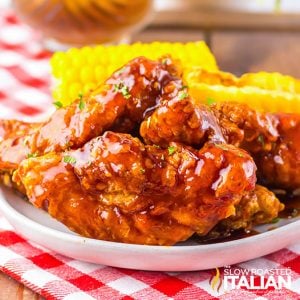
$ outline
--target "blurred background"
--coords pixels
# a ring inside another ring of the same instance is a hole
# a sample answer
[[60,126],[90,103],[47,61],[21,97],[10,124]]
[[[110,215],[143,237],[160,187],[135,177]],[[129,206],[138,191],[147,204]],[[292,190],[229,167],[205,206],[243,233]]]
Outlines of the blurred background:
[[[262,70],[271,71],[276,71],[300,77],[300,70],[295,62],[300,55],[300,1],[292,0],[157,0],[138,0],[134,1],[124,0],[113,0],[120,3],[131,3],[131,7],[122,15],[116,10],[116,19],[110,24],[108,19],[105,31],[111,39],[115,31],[122,32],[114,38],[122,42],[129,42],[140,41],[144,42],[161,41],[174,41],[184,42],[189,41],[204,40],[208,43],[216,57],[221,69],[232,72],[238,75],[245,72]],[[35,29],[46,30],[49,26],[40,25],[36,21],[37,17],[32,15],[26,15],[25,10],[39,1],[14,0],[15,7],[26,22],[32,25]],[[0,9],[10,6],[12,1],[6,0],[0,0]],[[39,14],[39,18],[46,19],[53,15],[45,15]],[[109,0],[99,0],[104,5],[108,4]],[[48,4],[61,1],[48,0]],[[103,22],[98,24],[98,29],[105,23]],[[90,0],[80,1],[88,4]],[[103,42],[111,42],[108,40],[103,38]],[[89,43],[85,40],[80,41],[84,43]],[[73,0],[73,4],[80,0]]]

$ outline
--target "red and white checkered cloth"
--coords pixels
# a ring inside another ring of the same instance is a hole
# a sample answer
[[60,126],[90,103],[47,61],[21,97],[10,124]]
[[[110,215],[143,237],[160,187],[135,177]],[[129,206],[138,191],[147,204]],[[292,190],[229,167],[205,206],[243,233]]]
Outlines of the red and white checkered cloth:
[[[263,300],[300,299],[300,243],[264,257],[240,264],[231,268],[252,269],[291,268],[292,286],[288,289],[247,290],[243,289],[217,293],[211,288],[210,280],[215,271],[186,272],[178,273],[154,272],[121,269],[81,262],[52,252],[23,239],[14,232],[12,226],[0,215],[0,270],[6,273],[48,299],[78,300],[83,299],[194,299],[250,299]],[[48,52],[43,50],[35,40],[35,34],[28,28],[20,23],[12,12],[2,11],[0,15],[0,118],[25,118],[29,116],[42,117],[48,115],[52,108],[49,87],[50,78],[48,61],[50,56]]]

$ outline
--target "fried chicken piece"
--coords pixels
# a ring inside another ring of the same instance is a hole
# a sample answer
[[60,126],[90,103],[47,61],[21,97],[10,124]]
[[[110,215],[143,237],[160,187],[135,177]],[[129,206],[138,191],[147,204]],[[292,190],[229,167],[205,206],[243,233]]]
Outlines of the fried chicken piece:
[[206,105],[195,105],[192,101],[187,92],[187,88],[182,85],[181,87],[173,92],[171,100],[164,98],[159,103],[155,111],[142,122],[140,129],[140,133],[146,143],[150,144],[153,143],[165,147],[170,141],[174,141],[183,143],[197,147],[200,147],[207,141],[226,143],[216,118],[211,110]]
[[238,147],[244,147],[252,153],[260,152],[262,149],[269,150],[272,148],[272,144],[278,140],[279,134],[277,129],[278,123],[277,117],[268,113],[261,113],[255,110],[249,108],[249,105],[231,102],[222,102],[224,103],[210,106],[216,117],[224,135],[228,143],[232,144]]
[[0,143],[0,170],[11,173],[15,170],[20,162],[28,155],[38,156],[53,151],[59,152],[69,149],[77,149],[93,138],[101,134],[108,128],[122,132],[129,132],[142,121],[144,114],[154,108],[162,97],[171,97],[172,92],[182,81],[174,75],[176,71],[174,65],[155,62],[141,57],[133,60],[117,71],[103,84],[90,94],[80,97],[73,103],[67,107],[58,109],[45,124],[31,124],[18,121],[0,121],[0,135],[3,139]]
[[225,240],[228,238],[236,237],[241,238],[246,234],[251,234],[252,228],[256,225],[264,224],[272,222],[278,215],[278,213],[284,209],[284,205],[276,198],[275,194],[264,187],[259,185],[256,185],[255,189],[244,195],[240,202],[236,206],[236,210],[235,214],[221,221],[204,237],[198,237],[202,243],[208,243]]
[[[181,81],[176,77],[172,75],[173,70],[171,66],[140,57],[133,60],[117,71],[102,85],[89,94],[78,98],[70,105],[66,107],[58,109],[52,116],[49,121],[45,123],[35,135],[32,144],[32,152],[41,154],[55,151],[57,152],[69,149],[76,149],[82,146],[88,141],[101,134],[106,130],[112,127],[118,122],[120,127],[131,128],[137,123],[141,122],[145,113],[155,107],[162,97],[167,97],[178,84]],[[124,120],[125,124],[121,121]]]
[[[216,107],[210,108],[201,104],[195,104],[185,91],[185,96],[184,100],[178,93],[172,101],[161,101],[156,110],[142,123],[140,132],[146,143],[154,143],[164,147],[168,142],[173,140],[190,145],[198,145],[209,140],[222,140],[223,135],[228,143],[244,148],[254,154],[270,150],[274,142],[278,140],[279,134],[277,130],[278,120],[276,116],[266,114],[262,114],[250,109],[245,105],[234,104],[230,103],[223,103],[221,107]],[[227,220],[227,229],[246,228],[257,223],[252,221],[255,213],[255,222],[258,216],[262,216],[262,221],[269,221],[270,217],[275,218],[284,207],[273,193],[262,187],[257,186],[255,190],[245,195],[240,206],[237,206],[237,215]],[[272,202],[272,211],[266,210]],[[264,143],[259,139],[264,137]],[[259,164],[259,168],[264,169],[264,167]]]
[[278,121],[277,129],[279,134],[279,137],[276,142],[272,144],[272,147],[269,151],[264,149],[253,155],[259,167],[259,176],[262,183],[275,187],[292,191],[300,188],[300,115],[296,114],[275,114]]
[[247,229],[251,229],[253,226],[261,224],[269,223],[278,216],[278,212],[282,211],[284,209],[284,205],[277,199],[274,193],[270,191],[266,188],[260,185],[256,185],[255,190],[249,192],[244,196],[236,207],[236,211],[235,215],[228,218],[220,222],[219,226],[224,229],[236,230],[242,228]]
[[50,153],[45,156],[24,160],[14,175],[14,180],[23,184],[30,201],[36,206],[47,210],[50,215],[63,223],[71,229],[84,236],[100,239],[123,242],[143,244],[171,245],[187,239],[194,233],[205,235],[221,220],[234,214],[235,207],[246,193],[254,189],[256,179],[255,175],[256,167],[251,157],[244,151],[229,145],[215,145],[208,142],[200,151],[172,142],[167,150],[152,146],[144,146],[138,139],[126,134],[106,132],[103,136],[93,139],[81,149],[60,153]]
[[141,125],[140,133],[146,143],[153,143],[165,147],[171,140],[198,147],[208,141],[229,143],[247,150],[254,158],[257,164],[260,181],[264,184],[275,187],[291,190],[300,188],[300,115],[292,114],[282,114],[260,113],[244,104],[228,102],[223,102],[209,107],[202,104],[189,97],[187,89],[183,87],[175,91],[172,99],[165,99],[160,102],[152,114],[147,117]]
[[[122,132],[129,130],[142,120],[145,112],[149,111],[155,107],[162,97],[167,97],[176,87],[182,81],[174,75],[176,71],[172,65],[155,62],[141,57],[133,60],[117,71],[102,85],[89,94],[84,96],[80,96],[75,102],[68,106],[57,110],[48,121],[43,124],[31,124],[19,121],[11,120],[0,121],[0,143],[1,149],[5,149],[0,153],[3,162],[7,163],[11,162],[17,166],[24,158],[29,153],[40,155],[53,151],[62,151],[71,148],[77,148],[83,145],[91,139],[103,133],[106,129],[111,127]],[[14,147],[18,145],[17,153],[13,150],[10,154],[2,152],[10,147]],[[27,142],[22,149],[24,139]]]
[[20,161],[24,159],[29,153],[29,149],[26,144],[26,136],[35,130],[35,124],[31,124],[20,121],[14,120],[0,120],[0,170],[3,171],[8,170],[15,169]]
[[[261,182],[266,185],[283,189],[292,190],[300,188],[300,115],[296,114],[277,114],[261,113],[249,108],[246,104],[231,103],[229,102],[218,105],[213,108],[223,132],[229,142],[248,151],[254,158],[258,167],[258,175]],[[241,136],[232,140],[232,136]]]
[[19,189],[19,188],[15,186],[11,180],[12,172],[17,168],[20,161],[21,161],[31,154],[30,149],[28,142],[28,136],[36,131],[40,125],[39,123],[34,123],[30,124],[25,122],[14,120],[0,120],[0,181],[9,186],[13,186]]

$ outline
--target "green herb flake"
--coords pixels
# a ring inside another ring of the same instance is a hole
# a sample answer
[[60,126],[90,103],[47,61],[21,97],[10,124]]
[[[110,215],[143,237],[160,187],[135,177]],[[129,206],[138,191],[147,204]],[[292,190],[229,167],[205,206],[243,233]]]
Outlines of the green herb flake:
[[37,153],[29,153],[28,155],[27,153],[27,158],[32,158],[37,157]]
[[273,224],[277,223],[281,220],[280,219],[279,217],[275,218],[270,222]]
[[143,168],[141,168],[140,171],[141,174],[145,174],[146,170]]
[[163,58],[161,62],[162,64],[167,65],[169,62],[169,58]]
[[115,84],[114,86],[114,90],[112,91],[116,92],[121,93],[125,99],[129,99],[131,96],[131,94],[129,92],[129,88],[121,82],[122,83]]
[[182,100],[188,97],[188,93],[184,91],[180,91],[178,94],[179,101],[180,100]]
[[82,110],[85,108],[85,102],[84,102],[82,93],[79,93],[78,97],[80,101],[79,102],[79,109]]
[[207,100],[207,105],[210,106],[216,103],[215,99],[214,99],[210,97],[208,97]]
[[63,106],[63,104],[59,101],[55,101],[57,102],[53,102],[53,105],[57,106],[55,107],[58,108],[62,108]]
[[70,156],[66,155],[68,156],[64,156],[63,159],[63,160],[65,163],[74,164],[76,163],[76,159],[74,157]]
[[169,155],[173,155],[176,151],[176,147],[172,146],[169,146],[168,149],[168,153]]
[[238,156],[242,158],[244,158],[245,157],[243,153],[238,153]]
[[264,136],[260,134],[257,139],[257,141],[261,144],[263,148],[265,147],[265,143]]

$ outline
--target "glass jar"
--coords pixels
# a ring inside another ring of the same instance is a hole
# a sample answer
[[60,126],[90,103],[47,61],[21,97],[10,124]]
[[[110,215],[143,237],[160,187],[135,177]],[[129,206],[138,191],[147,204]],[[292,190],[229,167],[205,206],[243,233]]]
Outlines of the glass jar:
[[46,39],[48,46],[56,48],[67,48],[71,46],[81,46],[89,44],[110,43],[115,43],[123,41],[131,34],[146,24],[149,19],[152,8],[152,0],[34,0],[30,1],[26,0],[14,0],[13,3],[16,10],[22,19],[34,28],[40,31]]

